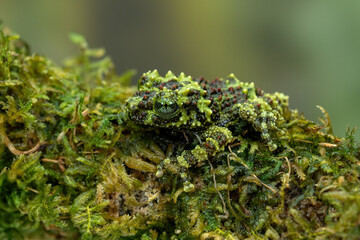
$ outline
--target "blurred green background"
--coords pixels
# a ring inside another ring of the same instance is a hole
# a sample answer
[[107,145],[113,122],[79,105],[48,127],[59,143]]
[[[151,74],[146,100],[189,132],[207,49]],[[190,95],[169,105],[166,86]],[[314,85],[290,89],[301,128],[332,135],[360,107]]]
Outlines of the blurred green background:
[[[306,117],[316,121],[323,114],[314,106],[321,105],[326,109],[331,117],[335,133],[340,136],[344,136],[346,126],[354,127],[360,125],[360,1],[324,1],[230,0],[226,1],[214,0],[181,1],[145,0],[124,1],[68,0],[55,1],[43,0],[24,1],[18,0],[0,0],[0,18],[6,25],[24,37],[32,47],[32,51],[46,55],[59,64],[65,58],[75,54],[77,50],[68,39],[68,32],[75,32],[85,35],[91,47],[104,47],[115,62],[119,74],[127,69],[136,69],[139,77],[142,72],[157,68],[163,75],[170,69],[176,73],[184,72],[195,77],[202,76],[211,79],[233,73],[244,81],[253,81],[259,87],[269,92],[280,91],[290,96],[291,107],[299,109]],[[360,129],[357,133],[358,140],[360,135]]]

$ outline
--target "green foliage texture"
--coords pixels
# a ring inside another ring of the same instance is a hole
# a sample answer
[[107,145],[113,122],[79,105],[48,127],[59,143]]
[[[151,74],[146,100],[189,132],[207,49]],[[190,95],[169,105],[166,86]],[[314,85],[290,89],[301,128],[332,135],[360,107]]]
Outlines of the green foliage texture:
[[[330,120],[325,110],[320,107],[324,114],[321,124],[313,123],[294,110],[290,110],[286,115],[289,137],[274,139],[280,148],[271,153],[260,138],[244,137],[244,126],[234,130],[238,135],[236,140],[208,163],[190,168],[190,174],[197,190],[187,193],[183,192],[181,179],[169,173],[159,179],[155,177],[156,167],[164,158],[178,154],[173,146],[181,147],[181,141],[166,134],[160,129],[143,129],[127,120],[123,102],[136,90],[128,84],[135,71],[130,71],[118,76],[111,60],[104,56],[104,49],[90,49],[83,37],[77,34],[70,34],[70,38],[80,49],[79,55],[67,60],[63,66],[58,66],[45,57],[30,53],[29,47],[20,37],[1,26],[0,36],[0,239],[193,239],[360,239],[360,174],[359,147],[353,136],[354,130],[348,130],[345,138],[337,138],[332,132]],[[189,144],[196,141],[190,137]]]

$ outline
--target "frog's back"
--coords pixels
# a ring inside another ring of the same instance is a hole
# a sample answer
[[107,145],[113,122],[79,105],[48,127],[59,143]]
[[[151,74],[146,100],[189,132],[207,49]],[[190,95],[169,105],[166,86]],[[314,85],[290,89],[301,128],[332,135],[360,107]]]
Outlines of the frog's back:
[[156,70],[151,72],[145,73],[139,81],[138,90],[131,98],[127,100],[127,107],[130,119],[135,121],[140,124],[174,129],[205,128],[211,125],[227,126],[228,123],[235,124],[240,121],[243,121],[253,125],[254,129],[263,133],[264,137],[268,139],[268,130],[275,129],[283,119],[282,116],[284,108],[287,108],[287,96],[278,93],[272,94],[266,94],[262,90],[255,88],[253,83],[242,82],[236,78],[232,73],[226,79],[216,79],[209,82],[202,78],[195,79],[182,73],[176,77],[172,72],[168,72],[165,77],[160,77]]
[[[232,74],[227,77],[228,78],[222,79],[217,78],[212,81],[207,83],[206,85],[202,84],[201,86],[206,86],[207,93],[206,98],[211,101],[209,106],[212,111],[211,119],[214,124],[222,124],[226,119],[230,120],[234,120],[238,117],[238,113],[234,109],[235,104],[242,104],[249,99],[249,92],[251,95],[254,90],[253,84],[245,83],[240,81]],[[203,81],[205,80],[199,79],[196,81]]]

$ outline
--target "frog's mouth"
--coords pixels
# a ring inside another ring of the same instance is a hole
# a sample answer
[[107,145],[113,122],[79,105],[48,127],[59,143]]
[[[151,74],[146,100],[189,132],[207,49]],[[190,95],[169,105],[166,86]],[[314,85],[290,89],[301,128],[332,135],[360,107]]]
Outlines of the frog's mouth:
[[180,111],[180,108],[176,101],[173,98],[169,97],[159,97],[155,99],[153,107],[154,111],[155,111],[159,118],[166,119],[170,119],[178,115]]

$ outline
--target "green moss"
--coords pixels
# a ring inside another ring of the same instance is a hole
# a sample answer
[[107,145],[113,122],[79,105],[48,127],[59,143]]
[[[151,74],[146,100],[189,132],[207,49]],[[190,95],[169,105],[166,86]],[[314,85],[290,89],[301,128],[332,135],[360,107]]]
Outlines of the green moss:
[[[283,107],[288,105],[288,96],[278,93],[267,96],[277,104],[272,107],[283,116],[280,128],[288,134],[272,134],[271,139],[277,146],[276,150],[268,148],[266,139],[250,124],[242,122],[224,130],[226,145],[206,162],[206,156],[195,134],[172,131],[154,126],[146,127],[135,124],[127,119],[125,101],[137,90],[129,85],[133,70],[118,76],[110,59],[105,57],[103,49],[90,49],[82,36],[72,33],[70,38],[80,49],[79,55],[66,61],[65,66],[57,66],[46,57],[30,53],[29,47],[20,37],[1,26],[0,38],[0,239],[230,239],[355,239],[359,237],[360,192],[360,151],[352,130],[348,130],[344,139],[333,136],[330,120],[325,110],[321,124],[314,123],[306,119],[296,111]],[[187,174],[196,191],[184,192],[178,166],[170,161],[166,162],[168,171],[163,173],[161,178],[156,178],[156,168],[166,159],[181,157],[191,149],[204,160],[193,164],[182,163],[188,168]],[[253,86],[248,85],[246,94],[256,94]],[[158,79],[160,75],[151,71],[148,76]],[[201,104],[208,117],[207,105],[205,101]],[[184,75],[179,75],[183,79],[196,83]],[[169,73],[164,78],[174,78],[175,74]],[[187,95],[186,89],[181,89],[183,95]]]

